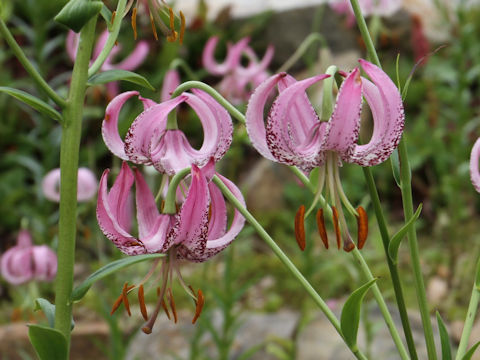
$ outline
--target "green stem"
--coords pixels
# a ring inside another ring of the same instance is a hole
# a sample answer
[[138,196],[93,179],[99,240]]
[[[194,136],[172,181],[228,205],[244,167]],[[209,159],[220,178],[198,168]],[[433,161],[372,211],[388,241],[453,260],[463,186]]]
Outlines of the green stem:
[[56,104],[62,108],[66,107],[66,100],[59,96],[49,85],[43,78],[37,70],[31,63],[26,56],[10,32],[4,21],[0,17],[0,32],[10,47],[12,51],[22,65],[41,89],[44,91],[47,96],[53,100]]
[[318,33],[311,33],[306,37],[294,53],[287,60],[275,73],[285,72],[289,70],[303,55],[307,51],[310,46],[316,42],[320,42],[322,46],[327,47],[326,41],[322,35]]
[[170,70],[174,70],[180,68],[182,69],[190,80],[198,80],[198,78],[190,67],[186,61],[180,58],[176,58],[170,63],[169,68]]
[[[339,335],[343,338],[339,321],[335,315],[308,281],[275,242],[255,218],[240,202],[220,179],[215,175],[213,178],[213,182],[218,186],[224,195],[231,203],[246,219],[252,226],[258,234],[268,245],[279,259],[295,278],[296,278],[334,327]],[[366,359],[365,355],[357,348],[349,348],[358,359]]]
[[116,11],[116,15],[110,32],[106,42],[98,57],[94,61],[88,70],[88,77],[90,77],[100,70],[101,66],[102,66],[109,55],[115,44],[117,40],[121,25],[122,19],[124,18],[124,14],[127,0],[119,0],[117,6]]
[[182,93],[190,89],[195,88],[199,89],[204,91],[210,95],[219,103],[235,118],[242,123],[245,123],[245,116],[229,102],[219,93],[214,89],[210,86],[202,82],[198,81],[188,81],[178,86],[172,93],[171,98],[174,98],[178,96]]
[[[414,275],[416,293],[422,320],[427,349],[428,357],[431,360],[436,360],[437,356],[436,353],[432,327],[429,314],[424,283],[421,271],[419,256],[418,244],[415,227],[410,227],[408,231],[408,239]],[[411,185],[411,172],[406,145],[404,136],[402,137],[398,149],[401,164],[400,173],[401,184],[400,185],[405,219],[410,219],[414,214]],[[361,34],[366,46],[367,52],[369,57],[377,66],[381,67],[378,56],[359,5],[358,0],[350,0]]]
[[467,314],[458,349],[455,360],[461,360],[465,354],[467,349],[470,336],[475,318],[479,303],[480,297],[480,292],[475,283],[474,285],[468,309]]
[[58,257],[58,268],[56,281],[55,316],[55,328],[62,332],[66,339],[68,348],[70,341],[70,329],[72,314],[72,304],[70,300],[73,284],[73,270],[75,258],[75,244],[76,232],[77,184],[78,164],[82,119],[87,78],[88,67],[94,40],[96,21],[97,17],[93,17],[83,28],[81,32],[78,51],[73,71],[69,95],[65,109],[60,154],[61,181],[60,192],[60,199],[59,240],[57,253]]
[[[372,285],[372,290],[375,298],[389,330],[393,340],[399,352],[400,357],[403,359],[410,359],[406,349],[396,328],[393,320],[390,313],[377,284],[376,283]],[[352,254],[359,264],[362,271],[366,277],[368,281],[375,279],[360,252],[356,246],[352,251]]]
[[176,207],[176,190],[179,185],[181,180],[189,174],[192,168],[186,168],[181,170],[174,176],[169,184],[165,200],[165,204],[162,213],[167,214],[174,214],[177,212]]
[[383,244],[384,249],[394,290],[396,300],[407,344],[411,359],[414,360],[418,359],[407,311],[400,279],[397,266],[393,262],[388,253],[388,248],[390,240],[385,218],[383,214],[379,197],[372,173],[369,167],[362,167],[370,194]]

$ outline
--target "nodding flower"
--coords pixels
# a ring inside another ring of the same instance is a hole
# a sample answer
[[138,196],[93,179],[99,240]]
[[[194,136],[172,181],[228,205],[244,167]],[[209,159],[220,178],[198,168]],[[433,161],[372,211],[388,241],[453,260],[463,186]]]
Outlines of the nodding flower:
[[[276,74],[265,81],[256,89],[249,102],[246,114],[246,128],[253,145],[263,156],[273,161],[296,166],[308,174],[313,168],[319,167],[318,198],[326,186],[326,194],[332,209],[322,209],[331,213],[339,247],[341,235],[345,250],[352,250],[354,246],[348,231],[341,204],[359,221],[359,233],[363,233],[359,241],[363,246],[366,222],[366,213],[356,210],[349,202],[344,192],[340,181],[339,168],[343,162],[354,163],[363,166],[371,166],[379,164],[387,159],[398,145],[403,132],[404,120],[403,104],[400,93],[390,78],[378,67],[364,60],[359,60],[361,66],[372,81],[360,76],[359,68],[354,69],[345,79],[338,93],[334,110],[328,121],[321,121],[309,101],[305,91],[311,85],[330,76],[324,74],[298,81],[285,73]],[[362,145],[358,144],[362,106],[362,96],[370,106],[373,118],[373,133],[369,142]],[[280,93],[272,105],[265,123],[264,110],[267,100],[277,84]],[[317,216],[317,221],[323,219],[323,213]]]
[[21,230],[17,238],[17,244],[13,247],[7,250],[0,259],[0,272],[3,278],[12,285],[19,285],[32,280],[47,281],[51,281],[55,278],[57,270],[57,255],[48,246],[44,245],[37,246],[33,245],[30,233],[26,230]]
[[[182,169],[192,165],[203,166],[213,157],[217,161],[222,158],[230,146],[232,139],[233,126],[231,118],[227,111],[208,94],[200,90],[192,89],[192,93],[185,92],[173,99],[157,103],[152,100],[138,97],[143,103],[144,111],[134,120],[127,133],[124,141],[120,138],[118,128],[118,119],[121,108],[128,99],[139,94],[135,91],[125,92],[115,97],[107,107],[102,127],[102,132],[105,143],[112,153],[124,160],[139,164],[153,165],[160,172],[172,175]],[[168,123],[169,114],[182,103],[186,103],[195,111],[202,125],[204,137],[202,145],[198,150],[192,147],[183,131]]]
[[[120,44],[115,45],[100,69],[103,71],[118,69],[132,71],[138,68],[145,60],[149,52],[149,47],[147,41],[139,41],[131,53],[123,61],[117,62],[113,62],[122,49]],[[70,30],[67,36],[66,45],[67,52],[71,60],[74,61],[76,57],[79,38],[80,35]],[[92,62],[99,56],[107,41],[109,34],[108,30],[104,30],[97,40],[92,55]],[[111,82],[106,85],[108,98],[111,99],[119,93],[119,87],[117,82]]]
[[479,168],[480,154],[480,138],[478,138],[473,147],[471,152],[470,163],[470,173],[471,181],[476,191],[480,193],[480,172]]
[[[98,183],[97,179],[94,173],[87,168],[78,168],[77,193],[77,201],[82,202],[88,201],[96,195]],[[59,168],[52,170],[46,174],[42,181],[42,189],[46,198],[55,202],[60,202],[60,178],[61,174]]]
[[[210,38],[205,46],[202,57],[203,65],[208,72],[214,75],[223,76],[222,80],[218,85],[219,92],[234,104],[246,102],[251,94],[251,90],[255,88],[268,77],[267,69],[273,57],[274,49],[270,44],[263,58],[259,61],[253,50],[248,45],[250,38],[243,38],[235,44],[228,46],[227,55],[223,63],[217,63],[214,57],[215,51],[219,38],[215,36]],[[248,60],[248,66],[243,66],[241,62],[243,56]]]
[[[123,167],[109,192],[107,186],[109,170],[105,170],[100,182],[97,207],[97,217],[100,228],[108,239],[125,254],[130,255],[161,253],[166,255],[162,260],[156,261],[151,270],[137,286],[124,286],[122,294],[114,305],[112,313],[122,302],[129,313],[127,293],[139,288],[139,297],[142,314],[147,322],[143,328],[143,332],[150,333],[159,311],[163,308],[170,318],[165,299],[167,299],[176,322],[176,311],[171,288],[172,274],[176,274],[179,281],[188,295],[196,302],[195,322],[200,313],[204,300],[201,290],[195,291],[183,281],[179,268],[179,260],[183,259],[194,262],[203,262],[220,252],[229,245],[243,228],[244,219],[236,209],[229,227],[226,203],[220,190],[212,181],[212,177],[216,174],[241,203],[246,204],[239,189],[229,180],[215,173],[213,158],[203,168],[192,165],[189,178],[185,179],[187,194],[182,204],[173,207],[173,213],[161,213],[158,209],[153,195],[139,170],[135,169],[134,174],[125,161]],[[143,300],[143,285],[155,271],[161,262],[160,275],[162,279],[159,284],[157,305],[152,315],[148,316]],[[136,189],[136,205],[138,236],[131,234],[131,189],[134,182]],[[162,211],[167,211],[166,203]]]

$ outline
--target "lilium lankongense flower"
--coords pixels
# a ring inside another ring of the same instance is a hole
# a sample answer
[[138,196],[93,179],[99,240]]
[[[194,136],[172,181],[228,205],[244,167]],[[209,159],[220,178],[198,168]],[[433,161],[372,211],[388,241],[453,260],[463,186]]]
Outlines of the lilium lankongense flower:
[[[341,162],[354,163],[363,166],[373,166],[385,161],[399,144],[404,124],[403,102],[396,86],[380,68],[364,60],[358,60],[371,81],[360,76],[360,71],[357,67],[345,79],[339,91],[333,113],[328,121],[320,121],[306,95],[305,90],[314,83],[326,78],[325,74],[299,81],[282,72],[269,78],[256,89],[249,102],[246,117],[247,130],[253,145],[265,158],[289,165],[294,165],[307,172],[316,167],[320,168],[320,193],[326,183],[328,196],[333,208],[334,225],[338,224],[343,233],[344,248],[351,250],[353,244],[350,239],[341,208],[342,202],[353,215],[362,218],[348,202],[340,183],[338,166]],[[357,144],[361,119],[362,95],[366,99],[371,108],[373,119],[373,133],[369,142],[363,145]],[[278,85],[279,93],[271,108],[265,125],[263,113],[267,100],[275,85]],[[338,230],[336,243],[340,244]]]
[[[259,61],[253,50],[248,46],[249,38],[244,38],[235,44],[228,46],[228,50],[226,58],[223,63],[217,63],[214,56],[215,51],[219,38],[215,36],[209,39],[204,49],[202,57],[204,67],[211,74],[224,77],[218,86],[218,91],[234,104],[238,104],[247,101],[251,93],[251,89],[255,88],[268,77],[267,68],[273,58],[274,50],[273,46],[269,46],[263,58]],[[245,67],[241,65],[242,55],[248,59],[248,65]]]
[[[233,241],[244,225],[244,219],[236,210],[228,230],[227,225],[227,215],[226,204],[220,189],[210,181],[215,173],[213,158],[202,168],[192,165],[188,190],[185,200],[176,214],[162,214],[158,211],[154,197],[139,170],[135,169],[133,173],[125,162],[110,192],[107,187],[108,170],[105,171],[100,181],[97,209],[97,220],[103,232],[124,254],[131,255],[154,253],[164,253],[168,256],[163,258],[162,277],[157,306],[153,314],[149,319],[145,310],[141,310],[144,317],[148,321],[143,330],[149,333],[161,307],[165,307],[164,296],[169,300],[172,311],[176,312],[168,279],[173,271],[177,273],[179,279],[185,290],[197,302],[197,313],[194,321],[198,317],[203,297],[200,290],[197,294],[183,282],[177,263],[177,259],[184,259],[195,262],[203,262],[221,251]],[[131,197],[130,191],[134,181],[136,189],[136,203],[138,230],[138,236],[132,235],[130,231],[131,210],[128,205]],[[244,200],[238,188],[227,179],[217,174],[243,205]],[[153,273],[158,263],[155,263],[147,278]],[[124,294],[134,289],[124,287]],[[143,282],[136,287],[143,286]],[[138,290],[143,292],[143,288]]]
[[[144,106],[144,110],[133,122],[128,131],[124,142],[120,137],[118,131],[118,118],[121,108],[128,99],[139,94],[135,91],[125,92],[115,97],[108,105],[102,127],[102,132],[105,143],[112,153],[124,160],[140,164],[153,165],[158,171],[172,175],[179,171],[192,165],[204,166],[212,156],[217,161],[223,156],[231,144],[233,128],[232,121],[228,112],[209,95],[200,90],[193,89],[191,94],[186,92],[175,98],[157,104],[152,100],[139,97]],[[191,146],[183,131],[176,129],[167,129],[167,115],[182,103],[186,103],[196,112],[202,124],[204,137],[202,146],[197,150]]]
[[[100,70],[104,71],[118,69],[132,71],[138,68],[143,62],[147,56],[149,51],[149,47],[147,41],[139,41],[130,55],[127,56],[123,61],[116,63],[113,62],[115,58],[121,50],[121,46],[117,45],[114,47],[103,64]],[[66,45],[66,49],[69,56],[73,62],[76,58],[79,35],[70,30],[67,36]],[[99,56],[105,45],[109,35],[108,30],[104,30],[99,37],[94,48],[92,56],[92,62]],[[119,87],[117,82],[111,82],[106,85],[107,89],[107,94],[110,99],[119,93]]]
[[[402,4],[402,0],[359,0],[359,4],[363,15],[368,16],[375,15],[389,17],[387,16],[391,16],[400,9]],[[352,27],[355,22],[355,16],[351,5],[349,0],[330,0],[329,4],[332,9],[338,13],[347,15],[347,25]]]
[[[80,202],[84,202],[90,200],[96,195],[98,182],[94,173],[87,168],[78,168],[77,195],[77,200]],[[60,202],[60,168],[52,170],[46,174],[42,181],[42,189],[46,198],[55,202]]]
[[1,274],[6,281],[14,285],[22,284],[32,280],[47,281],[51,281],[55,278],[57,270],[57,258],[55,253],[46,245],[34,246],[29,232],[25,230],[21,230],[17,238],[17,244],[13,247],[6,251],[0,259],[0,270]]
[[473,147],[471,152],[470,163],[470,173],[471,181],[476,191],[480,193],[480,172],[479,168],[480,154],[480,137],[475,143]]

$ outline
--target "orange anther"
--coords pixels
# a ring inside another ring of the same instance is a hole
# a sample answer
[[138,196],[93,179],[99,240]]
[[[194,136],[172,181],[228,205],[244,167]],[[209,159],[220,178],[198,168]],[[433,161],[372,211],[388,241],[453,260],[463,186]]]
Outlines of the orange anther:
[[115,10],[112,14],[111,21],[111,23],[112,25],[114,21],[116,16],[116,12]]
[[123,301],[123,295],[120,295],[116,300],[113,305],[112,308],[110,315],[113,315],[115,312],[119,307]]
[[344,244],[343,249],[344,251],[348,252],[352,251],[355,247],[355,245],[351,239],[349,236],[347,240],[344,240]]
[[295,217],[295,235],[297,243],[299,247],[303,252],[304,250],[306,245],[305,234],[304,219],[305,211],[305,206],[301,205],[298,210]]
[[196,310],[194,318],[192,320],[192,324],[195,324],[201,313],[203,308],[205,299],[204,298],[202,291],[199,289],[196,303]]
[[130,310],[129,303],[127,295],[128,289],[128,282],[126,282],[123,287],[122,292],[122,300],[124,304],[126,310],[129,316],[131,316],[131,312]]
[[150,12],[150,20],[153,33],[155,40],[157,40],[158,42],[158,37],[154,21],[152,14]]
[[164,311],[166,315],[169,320],[171,319],[171,317],[166,304],[164,299],[162,299],[162,303],[161,304]]
[[362,249],[366,241],[368,234],[368,217],[366,212],[363,207],[359,206],[357,209],[357,212],[359,216],[357,217],[358,233],[358,239],[357,243],[358,249]]
[[139,304],[141,312],[141,313],[143,317],[146,321],[148,320],[148,316],[146,307],[145,303],[144,292],[143,284],[139,286],[138,295]]
[[333,207],[332,205],[332,209],[333,223],[336,236],[337,248],[340,249],[341,243],[341,236],[339,224],[338,212],[334,205]]
[[329,247],[328,237],[325,225],[323,213],[323,209],[320,208],[317,213],[316,216],[317,225],[320,237],[326,249],[330,248]]
[[152,330],[152,328],[147,326],[146,326],[142,328],[142,331],[146,334],[151,334]]
[[186,24],[185,17],[182,11],[180,11],[179,14],[180,14],[181,24],[179,39],[179,43],[182,44],[183,42],[185,30]]
[[171,288],[168,288],[167,292],[167,296],[169,301],[170,307],[172,311],[174,319],[174,323],[177,323],[178,318],[177,316],[176,309]]
[[171,34],[167,36],[167,41],[172,42],[176,41],[177,37],[177,32],[175,31],[174,22],[174,16],[173,9],[171,8],[169,8],[169,27],[170,25]]
[[131,24],[134,34],[134,38],[136,41],[137,37],[137,28],[136,23],[137,9],[135,6],[132,11]]

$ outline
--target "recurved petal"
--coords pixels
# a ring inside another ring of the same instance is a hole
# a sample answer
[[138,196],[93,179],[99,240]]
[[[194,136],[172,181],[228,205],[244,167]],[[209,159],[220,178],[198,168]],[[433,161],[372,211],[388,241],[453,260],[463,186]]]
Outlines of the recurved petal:
[[149,51],[149,47],[147,41],[139,41],[134,49],[130,55],[126,57],[123,61],[115,65],[115,68],[130,71],[132,71],[139,67],[144,61],[147,56]]
[[46,174],[42,181],[42,190],[45,197],[49,200],[56,202],[60,202],[60,194],[59,190],[60,184],[60,169],[58,168],[52,170]]
[[32,246],[32,239],[30,234],[29,231],[25,230],[21,230],[18,235],[17,238],[17,243],[16,247],[20,248],[24,248]]
[[[202,257],[201,262],[213,256],[221,251],[230,244],[243,228],[245,222],[245,218],[235,209],[234,216],[231,224],[229,230],[222,236],[217,238],[213,238],[209,237],[206,250]],[[226,178],[217,173],[218,176],[227,187],[234,195],[245,208],[245,201],[241,192],[235,184]],[[223,196],[222,199],[216,197],[214,201],[224,202]],[[212,201],[212,219],[213,217],[213,209],[214,211],[213,199]],[[217,207],[217,211],[222,211],[222,206]],[[216,185],[212,184],[211,188],[214,187],[216,188]]]
[[96,196],[98,183],[95,175],[90,169],[82,167],[84,168],[79,168],[78,173],[78,177],[77,200],[80,202],[87,201]]
[[202,55],[202,59],[203,65],[208,72],[215,75],[223,75],[232,70],[239,64],[243,50],[248,44],[250,38],[244,38],[234,45],[229,48],[227,52],[227,57],[223,63],[217,63],[214,56],[215,51],[219,38],[215,36],[209,39],[206,44]]
[[364,96],[371,108],[374,125],[372,136],[369,142],[363,145],[355,145],[353,153],[348,162],[354,162],[362,166],[371,166],[376,165],[386,160],[398,145],[403,132],[404,122],[404,109],[401,96],[397,88],[393,82],[384,71],[372,64],[364,60],[359,60],[362,67],[373,82],[374,83],[362,78]]
[[41,281],[51,281],[55,278],[57,271],[57,257],[54,251],[45,245],[40,246],[34,246],[32,250],[33,264],[33,270],[35,278]]
[[6,251],[0,259],[0,269],[2,277],[11,284],[18,285],[26,282],[32,279],[33,275],[33,272],[31,264],[32,258],[32,247],[22,248],[16,246]]
[[344,81],[339,91],[334,110],[325,130],[325,134],[321,146],[321,151],[333,150],[338,153],[341,159],[345,161],[349,161],[357,142],[361,117],[362,95],[362,85],[358,67],[350,73]]
[[110,192],[107,191],[107,182],[109,170],[105,170],[101,178],[99,186],[97,206],[97,220],[102,231],[108,239],[109,239],[123,252],[128,255],[135,255],[147,252],[140,242],[129,233],[130,225],[130,220],[132,216],[131,205],[130,190],[133,184],[133,175],[127,164],[123,163],[122,168]]
[[277,161],[268,148],[266,137],[266,131],[264,117],[264,109],[269,96],[273,89],[281,79],[288,75],[285,73],[280,73],[270,77],[258,86],[250,98],[246,113],[246,128],[252,144],[259,153],[266,158],[273,161]]
[[479,168],[480,154],[480,137],[475,143],[473,147],[471,152],[470,163],[470,174],[472,183],[476,191],[480,193],[480,172]]
[[169,100],[171,96],[171,94],[180,84],[180,78],[179,74],[177,70],[173,69],[174,70],[168,70],[165,75],[163,81],[161,93],[161,101],[163,102]]
[[114,155],[124,160],[129,160],[129,158],[126,154],[124,149],[125,145],[120,137],[118,129],[118,121],[120,110],[126,101],[133,96],[139,95],[138,91],[131,91],[120,94],[111,100],[106,109],[105,118],[102,124],[102,134],[105,144]]
[[310,78],[296,82],[284,89],[277,98],[272,106],[267,122],[267,144],[272,154],[279,162],[291,165],[296,165],[302,168],[310,168],[316,165],[314,162],[319,151],[319,145],[318,134],[320,123],[316,114],[308,101],[304,102],[305,90],[311,85],[329,76],[323,74]]

